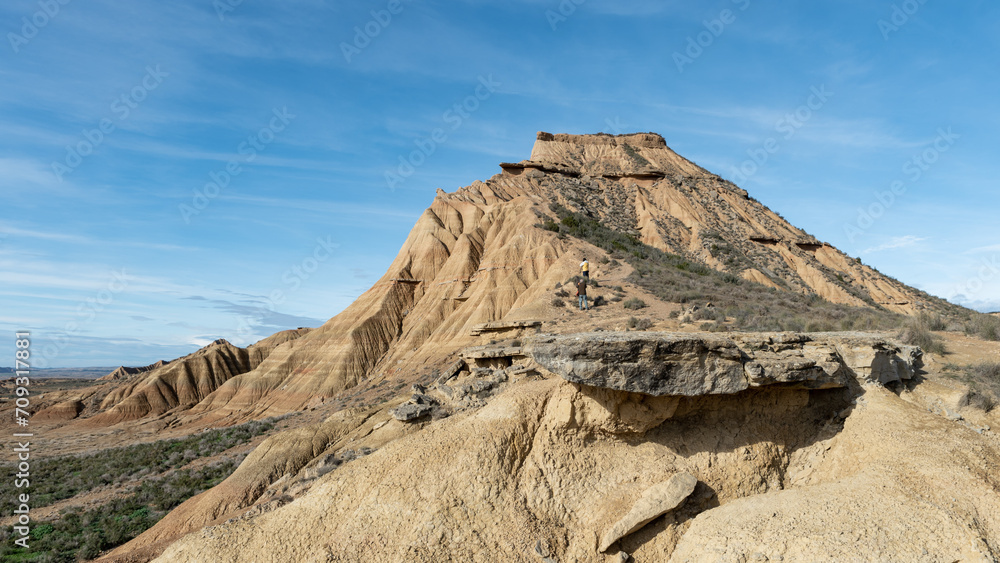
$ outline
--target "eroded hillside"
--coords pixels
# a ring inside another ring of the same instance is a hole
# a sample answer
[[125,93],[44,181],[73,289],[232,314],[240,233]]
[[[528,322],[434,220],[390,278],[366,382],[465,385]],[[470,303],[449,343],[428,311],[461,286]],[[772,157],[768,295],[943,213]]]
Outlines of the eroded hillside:
[[[501,165],[502,173],[449,194],[440,191],[413,228],[385,275],[346,309],[319,328],[284,331],[243,349],[222,340],[175,361],[113,372],[99,386],[41,397],[37,417],[63,454],[296,412],[295,427],[265,439],[226,481],[180,505],[143,535],[106,556],[112,561],[222,561],[444,561],[616,561],[709,560],[835,558],[842,553],[937,562],[998,556],[996,412],[970,406],[970,389],[939,378],[945,359],[901,344],[890,334],[784,334],[732,332],[739,325],[711,304],[664,300],[648,278],[663,269],[759,304],[753,314],[766,315],[783,300],[808,313],[830,305],[845,322],[871,313],[890,325],[906,314],[953,314],[958,309],[877,272],[790,224],[739,188],[673,153],[660,135],[539,135],[529,160]],[[584,255],[591,261],[593,310],[578,312],[571,282]],[[926,544],[907,543],[907,526],[927,532]],[[584,236],[573,224],[599,225],[598,236]],[[706,317],[727,334],[701,333]],[[955,486],[944,493],[937,484],[945,478]]]
[[[319,328],[267,347],[268,353],[249,363],[236,355],[211,361],[191,371],[193,359],[125,377],[101,402],[94,423],[106,424],[170,412],[195,416],[198,424],[225,424],[312,407],[374,377],[394,379],[437,368],[461,348],[478,342],[471,329],[481,323],[531,318],[551,296],[552,288],[572,275],[584,253],[596,264],[607,261],[614,248],[596,249],[543,227],[558,217],[553,208],[566,208],[654,247],[783,292],[814,294],[830,302],[899,313],[948,309],[946,304],[877,272],[793,226],[739,188],[675,154],[658,134],[558,136],[540,132],[529,160],[502,164],[502,173],[449,194],[441,191],[417,222],[386,274],[344,311]],[[69,398],[51,412],[53,418],[88,417],[95,413]]]

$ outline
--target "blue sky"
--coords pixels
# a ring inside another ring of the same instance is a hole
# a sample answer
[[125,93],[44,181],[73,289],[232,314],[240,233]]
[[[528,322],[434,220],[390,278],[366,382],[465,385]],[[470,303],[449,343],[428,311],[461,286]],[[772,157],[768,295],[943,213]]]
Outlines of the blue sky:
[[113,2],[100,0],[9,0],[0,5],[0,128],[0,335],[8,333],[11,366],[15,330],[31,330],[37,366],[137,365],[185,354],[218,337],[243,345],[284,328],[318,325],[344,308],[382,274],[437,188],[449,191],[499,172],[498,162],[527,159],[537,130],[572,133],[656,131],[680,154],[737,183],[799,227],[912,286],[984,310],[1000,310],[1000,242],[997,228],[1000,112],[995,56],[1000,49],[1000,5],[984,1],[801,1],[774,6],[757,0],[677,1],[482,1],[380,0],[357,2],[226,0]]

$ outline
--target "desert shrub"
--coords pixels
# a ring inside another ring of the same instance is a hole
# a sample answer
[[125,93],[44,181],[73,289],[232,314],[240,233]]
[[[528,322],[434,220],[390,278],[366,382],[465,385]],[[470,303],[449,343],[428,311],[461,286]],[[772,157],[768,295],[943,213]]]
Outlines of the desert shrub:
[[969,400],[969,405],[975,408],[988,412],[992,411],[997,405],[997,399],[989,395],[980,394],[979,392],[974,391],[970,393]]
[[543,227],[546,230],[554,232],[559,232],[559,226],[556,222],[549,219],[544,222]]
[[897,334],[897,338],[906,344],[918,346],[926,352],[939,354],[943,354],[947,351],[942,340],[927,329],[926,325],[920,321],[921,320],[916,318],[907,322]]
[[805,328],[805,332],[831,332],[837,330],[837,329],[832,322],[826,319],[812,319],[807,322]]
[[692,320],[713,320],[724,321],[726,316],[724,312],[720,311],[713,307],[701,307],[695,311],[691,316]]
[[741,284],[743,280],[738,276],[724,271],[720,277],[723,282],[735,285]]
[[558,298],[554,298],[551,303],[553,306],[558,307],[564,307],[565,303],[562,299]]
[[628,328],[640,330],[646,330],[652,327],[653,323],[649,318],[643,318],[639,319],[635,317],[630,317],[627,322]]
[[565,290],[561,289],[560,290],[556,292],[556,296],[561,298],[565,298],[570,296],[569,292]]
[[594,296],[592,300],[591,305],[595,307],[599,307],[608,304],[603,295],[597,295],[599,296]]
[[1000,362],[988,362],[975,365],[970,368],[971,372],[977,379],[994,382],[1000,385]]
[[623,302],[623,307],[630,310],[636,310],[641,309],[647,307],[647,304],[642,300],[638,298],[633,297]]
[[988,412],[996,408],[1000,401],[1000,362],[985,362],[965,367],[960,367],[953,364],[946,364],[943,369],[945,375],[959,380],[969,385],[970,389],[969,401],[970,405]]
[[974,313],[966,323],[964,329],[966,334],[985,340],[994,341],[1000,340],[1000,317],[993,315]]
[[611,297],[608,299],[612,302],[620,302],[623,300],[623,296],[616,294]]
[[914,319],[922,326],[931,331],[942,331],[947,329],[948,323],[944,317],[937,313],[922,311]]

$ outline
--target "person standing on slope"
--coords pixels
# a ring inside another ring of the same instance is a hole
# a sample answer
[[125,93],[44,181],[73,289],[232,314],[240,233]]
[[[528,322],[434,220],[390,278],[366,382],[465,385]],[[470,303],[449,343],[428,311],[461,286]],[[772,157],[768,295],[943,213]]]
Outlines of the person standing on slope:
[[587,282],[586,278],[580,278],[577,284],[577,295],[579,298],[579,307],[581,311],[585,309],[589,312],[589,304],[587,300]]
[[585,256],[580,264],[581,274],[584,279],[589,280],[589,263]]

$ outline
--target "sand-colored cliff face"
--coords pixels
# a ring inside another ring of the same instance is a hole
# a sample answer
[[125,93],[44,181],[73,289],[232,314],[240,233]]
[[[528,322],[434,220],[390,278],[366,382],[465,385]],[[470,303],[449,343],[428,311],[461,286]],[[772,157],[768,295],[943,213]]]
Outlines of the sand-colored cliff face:
[[120,368],[106,378],[117,385],[105,395],[98,408],[99,413],[85,421],[89,424],[105,425],[152,416],[161,415],[173,409],[185,410],[195,406],[231,378],[254,369],[277,347],[308,333],[310,329],[284,330],[243,349],[223,340],[218,340],[192,354],[169,363],[160,362],[145,368],[132,369]]
[[[693,394],[656,396],[552,379],[515,383],[484,407],[424,425],[418,432],[399,434],[404,423],[389,419],[341,439],[339,446],[372,443],[378,450],[312,481],[309,490],[279,507],[271,500],[246,516],[189,534],[166,549],[158,561],[544,561],[620,561],[622,551],[638,561],[719,561],[761,560],[807,561],[866,560],[986,561],[1000,553],[1000,499],[991,470],[1000,459],[997,440],[908,403],[883,386],[914,376],[916,354],[880,340],[850,334],[808,338],[749,334],[736,343],[713,335],[622,335],[595,333],[563,336],[605,349],[563,376],[604,383],[599,368],[615,369],[614,358],[635,362],[647,359],[646,350],[622,348],[622,340],[652,344],[666,339],[682,346],[661,352],[676,369],[635,374],[642,379],[716,381],[687,391]],[[759,388],[726,391],[729,374],[718,362],[742,364],[747,373],[797,373],[806,388],[792,388],[781,381],[758,380]],[[659,510],[649,498],[681,474],[695,479],[696,486]],[[311,430],[287,434],[301,451],[342,427],[345,417],[335,417]],[[554,356],[569,361],[580,353],[541,336],[533,356],[551,366]],[[620,528],[637,509],[653,515],[646,526]],[[802,360],[822,349],[830,365],[810,371]],[[222,490],[240,485],[253,468],[243,467]],[[276,460],[265,450],[253,462],[268,469]],[[619,380],[622,386],[650,387],[650,381]],[[836,388],[808,389],[809,382],[825,382]],[[171,526],[184,526],[183,519],[170,517]],[[379,432],[397,436],[386,443]]]
[[602,252],[539,227],[552,214],[552,203],[591,216],[620,231],[632,233],[654,247],[693,258],[766,286],[818,295],[833,302],[865,307],[876,303],[892,311],[907,313],[940,305],[915,290],[882,275],[793,226],[740,189],[674,153],[659,135],[555,135],[539,133],[529,160],[501,165],[504,172],[451,193],[440,192],[417,222],[386,274],[353,304],[319,328],[292,340],[271,342],[267,353],[252,357],[220,349],[129,377],[100,403],[104,413],[90,422],[103,423],[187,410],[204,423],[221,423],[288,412],[306,407],[374,377],[391,379],[440,364],[443,359],[475,341],[469,330],[478,323],[525,318],[551,297],[551,288],[573,274],[585,248],[595,262]]
[[[404,362],[410,370],[468,344],[472,325],[516,316],[575,269],[578,246],[538,227],[541,217],[549,215],[552,202],[592,215],[622,230],[639,232],[643,241],[664,250],[690,256],[764,284],[819,295],[834,302],[866,307],[868,300],[900,313],[931,305],[916,291],[880,274],[811,237],[748,196],[746,192],[673,153],[659,135],[551,135],[540,132],[529,161],[503,165],[504,173],[449,194],[441,192],[417,222],[387,273],[349,308],[309,335],[280,348],[257,368],[227,381],[193,412],[273,414],[299,408],[318,397],[329,397],[376,373],[392,376]],[[718,242],[731,249],[731,256],[717,253]]]
[[[603,276],[599,249],[541,227],[558,204],[667,250],[780,290],[818,294],[833,301],[909,313],[941,304],[853,260],[788,223],[740,189],[675,154],[657,134],[578,136],[542,134],[528,161],[502,165],[502,174],[436,198],[418,221],[384,276],[348,308],[317,329],[263,340],[258,354],[219,344],[149,372],[123,379],[106,412],[148,417],[158,410],[180,425],[212,425],[313,408],[330,416],[268,438],[224,483],[186,502],[150,530],[107,556],[117,561],[201,561],[621,561],[621,551],[638,561],[793,560],[989,560],[1000,555],[1000,496],[994,469],[1000,461],[1000,445],[983,412],[970,412],[967,393],[925,382],[918,373],[920,352],[876,336],[852,334],[651,334],[624,331],[629,312],[617,304],[588,315],[552,305],[557,286],[575,273],[584,252]],[[342,410],[339,401],[354,386],[385,392],[380,401]],[[225,375],[204,382],[184,376],[184,364],[214,363]],[[185,396],[139,415],[166,387]],[[657,323],[667,323],[668,306],[643,293]],[[51,415],[64,417],[79,407],[62,396]],[[401,385],[426,373],[406,404]],[[697,484],[677,499],[667,493],[693,478]],[[613,282],[628,285],[624,264]]]
[[817,294],[832,302],[859,306],[874,303],[899,313],[909,314],[927,307],[940,307],[929,297],[875,271],[794,226],[750,196],[747,192],[686,160],[669,149],[659,135],[645,134],[619,136],[580,136],[539,134],[530,160],[504,166],[508,174],[534,174],[561,175],[562,183],[547,182],[542,186],[545,197],[624,229],[637,231],[642,241],[662,250],[694,257],[717,269],[730,271],[757,283]]

